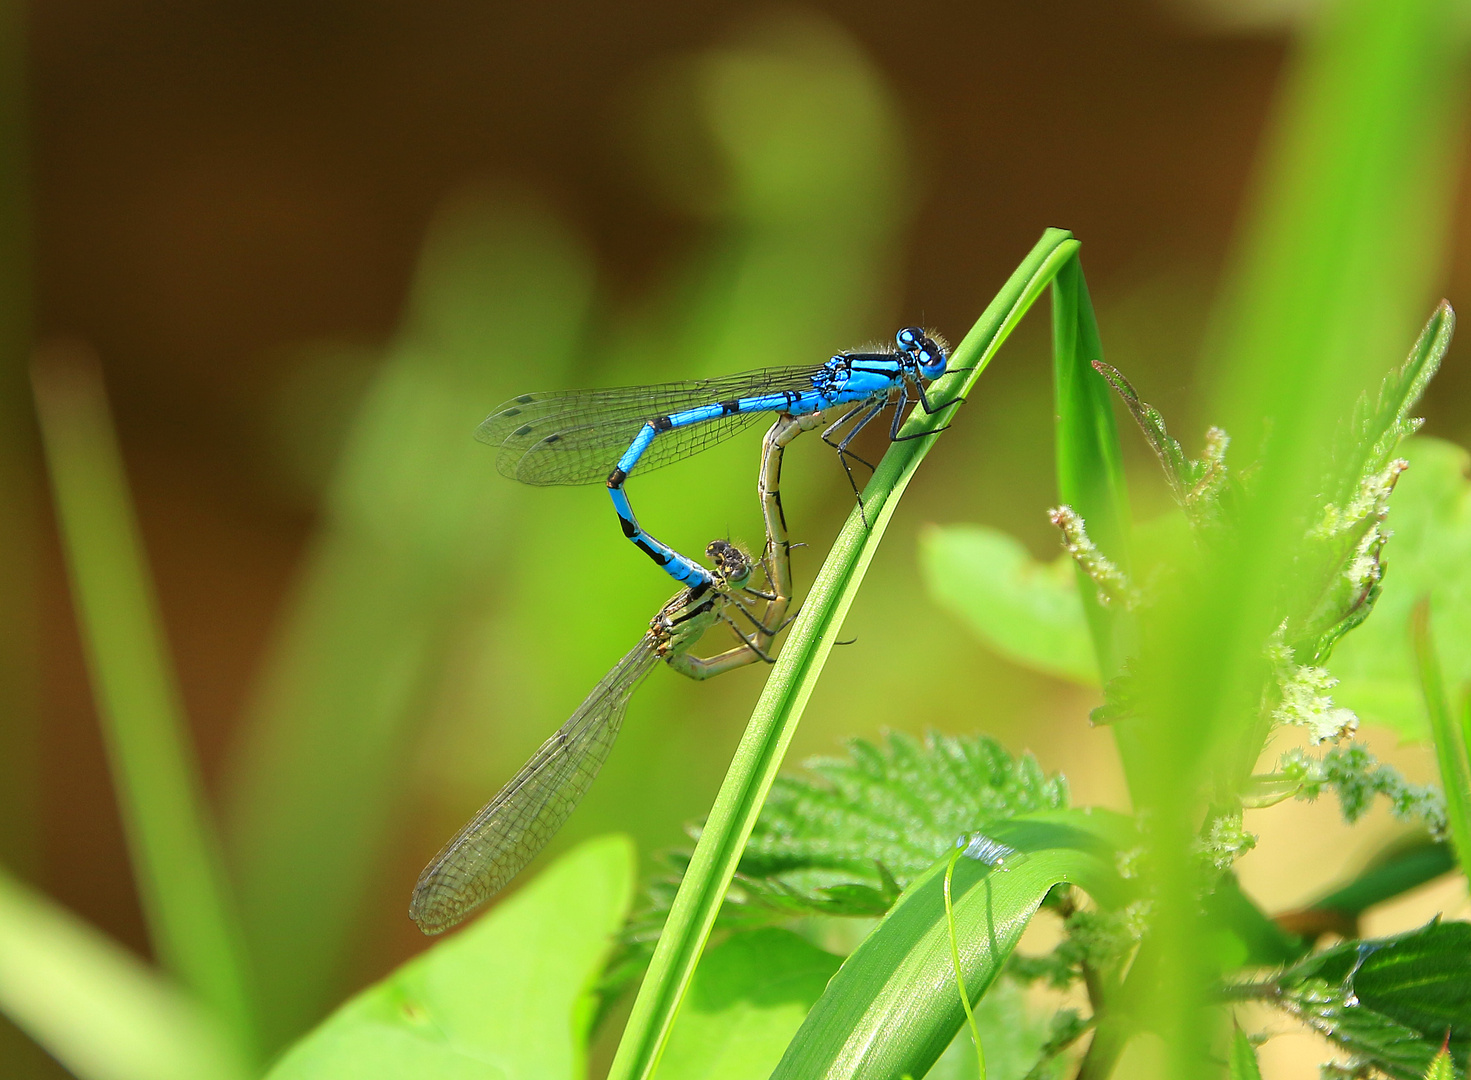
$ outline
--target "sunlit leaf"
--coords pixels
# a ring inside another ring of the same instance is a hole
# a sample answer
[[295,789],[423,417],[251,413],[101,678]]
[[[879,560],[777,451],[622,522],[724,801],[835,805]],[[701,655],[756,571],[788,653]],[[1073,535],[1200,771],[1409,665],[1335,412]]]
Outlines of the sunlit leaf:
[[519,892],[350,1001],[293,1047],[270,1073],[270,1080],[573,1080],[585,1073],[585,1043],[593,1010],[589,991],[625,914],[633,886],[633,851],[626,837],[609,836],[587,842],[565,855]]
[[817,948],[792,932],[776,929],[765,929],[733,936],[703,955],[657,1074],[664,1080],[766,1080],[810,1008],[841,964],[841,958]]
[[920,565],[932,600],[958,617],[994,651],[1025,666],[1086,685],[1097,685],[1098,671],[1072,559],[1065,555],[1049,563],[1037,562],[1019,541],[1000,531],[983,526],[961,525],[928,528],[920,536]]

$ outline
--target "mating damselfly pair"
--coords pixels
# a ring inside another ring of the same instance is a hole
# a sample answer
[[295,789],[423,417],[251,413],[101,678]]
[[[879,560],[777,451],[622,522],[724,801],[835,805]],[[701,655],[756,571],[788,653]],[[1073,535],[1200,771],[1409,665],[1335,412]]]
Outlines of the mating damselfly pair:
[[[861,508],[862,498],[849,461],[865,463],[849,448],[857,434],[892,404],[891,440],[898,440],[905,406],[911,402],[930,414],[959,401],[932,408],[925,386],[946,372],[947,352],[937,337],[914,326],[898,331],[893,349],[839,353],[818,367],[768,368],[716,379],[675,382],[651,386],[522,395],[503,404],[480,425],[476,437],[499,447],[498,468],[507,476],[535,485],[606,483],[625,535],[686,588],[661,607],[639,642],[607,674],[568,720],[425,868],[414,891],[409,914],[426,934],[451,928],[502,888],[550,841],[585,793],[612,749],[633,691],[661,660],[688,677],[702,679],[769,657],[770,644],[787,622],[793,590],[787,529],[779,492],[783,450],[799,433],[825,425],[821,437],[836,449]],[[778,416],[764,439],[758,482],[766,540],[760,563],[727,540],[714,540],[705,550],[714,567],[708,569],[646,533],[637,523],[623,487],[630,474],[656,469],[715,445],[766,413]],[[732,630],[740,643],[714,657],[698,658],[689,651],[716,622]],[[764,570],[764,589],[752,583],[757,564]]]

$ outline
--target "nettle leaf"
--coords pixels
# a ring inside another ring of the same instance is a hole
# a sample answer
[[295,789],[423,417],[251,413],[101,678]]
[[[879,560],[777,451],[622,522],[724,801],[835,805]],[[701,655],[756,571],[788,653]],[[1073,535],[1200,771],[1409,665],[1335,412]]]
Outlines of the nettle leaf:
[[1450,343],[1455,317],[1443,301],[1426,325],[1405,363],[1386,374],[1376,400],[1361,397],[1352,416],[1340,429],[1332,457],[1331,473],[1322,481],[1323,500],[1318,518],[1310,524],[1293,578],[1298,589],[1287,605],[1295,621],[1288,638],[1303,663],[1321,663],[1345,634],[1362,623],[1379,599],[1383,574],[1383,550],[1391,532],[1385,527],[1389,498],[1408,462],[1396,456],[1404,440],[1417,431],[1423,421],[1411,416]]
[[1323,488],[1330,494],[1330,502],[1342,505],[1348,502],[1365,479],[1381,472],[1390,461],[1400,443],[1417,432],[1423,422],[1412,415],[1448,349],[1454,332],[1455,316],[1448,303],[1442,300],[1422,331],[1404,364],[1390,372],[1382,382],[1377,399],[1371,402],[1367,395],[1360,398],[1351,418],[1340,433],[1334,455],[1336,474]]
[[930,733],[922,741],[895,731],[880,746],[856,738],[848,744],[848,758],[811,760],[806,766],[814,779],[782,776],[775,783],[741,861],[741,874],[758,879],[804,871],[841,871],[857,883],[883,889],[889,880],[905,886],[951,848],[957,837],[1021,814],[1067,807],[1067,782],[1060,775],[1047,776],[1031,753],[1013,757],[996,740],[980,735],[952,736]]
[[1392,938],[1350,941],[1308,957],[1270,981],[1268,998],[1359,1058],[1396,1077],[1415,1080],[1423,1076],[1446,1039],[1459,1068],[1465,1070],[1471,1040],[1471,923],[1438,921],[1412,932]]
[[1206,434],[1204,454],[1201,459],[1190,459],[1177,440],[1169,434],[1162,416],[1156,408],[1144,402],[1122,373],[1102,361],[1094,361],[1093,366],[1109,383],[1120,396],[1161,463],[1172,494],[1194,525],[1218,523],[1222,510],[1221,502],[1228,480],[1225,455],[1230,439],[1222,429],[1211,427]]
[[1425,1075],[1425,1080],[1456,1080],[1453,1059],[1447,1050],[1443,1049],[1436,1056]]
[[1332,666],[1340,681],[1334,697],[1367,722],[1390,726],[1405,738],[1429,738],[1409,633],[1410,611],[1422,597],[1429,595],[1437,648],[1448,686],[1458,686],[1471,678],[1471,474],[1471,457],[1463,447],[1441,440],[1417,436],[1400,449],[1409,466],[1396,487],[1387,524],[1393,535],[1385,551],[1386,572],[1376,604],[1377,615],[1337,645]]
[[1228,1072],[1229,1080],[1263,1080],[1255,1048],[1248,1036],[1239,1027],[1235,1029],[1228,1057]]
[[[1013,757],[995,740],[981,735],[949,736],[933,733],[920,740],[904,733],[890,733],[881,745],[852,739],[847,757],[808,761],[809,777],[779,776],[772,787],[716,921],[717,931],[740,932],[812,915],[876,918],[887,913],[905,887],[951,849],[957,838],[1020,815],[1068,806],[1067,780],[1059,775],[1047,776],[1031,753]],[[606,1003],[642,974],[687,866],[688,850],[665,855],[672,874],[649,885],[648,904],[624,926],[621,948],[604,975],[602,989]]]
[[973,524],[942,527],[932,526],[922,532],[919,544],[919,563],[932,601],[961,618],[993,651],[1029,668],[1086,685],[1098,685],[1098,670],[1071,559],[1067,554],[1048,564],[1035,561],[1021,542],[999,530]]

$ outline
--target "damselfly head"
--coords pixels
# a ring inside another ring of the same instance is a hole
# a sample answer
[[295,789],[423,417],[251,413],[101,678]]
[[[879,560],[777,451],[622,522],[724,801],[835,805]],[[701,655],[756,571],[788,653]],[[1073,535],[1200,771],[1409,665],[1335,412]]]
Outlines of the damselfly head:
[[920,375],[927,380],[936,379],[945,372],[947,361],[945,346],[939,337],[928,335],[922,327],[904,327],[896,333],[896,343],[900,351],[908,356],[916,366]]
[[727,540],[717,539],[707,545],[706,552],[714,567],[716,575],[723,584],[737,588],[742,588],[748,583],[754,568],[751,558],[741,549]]

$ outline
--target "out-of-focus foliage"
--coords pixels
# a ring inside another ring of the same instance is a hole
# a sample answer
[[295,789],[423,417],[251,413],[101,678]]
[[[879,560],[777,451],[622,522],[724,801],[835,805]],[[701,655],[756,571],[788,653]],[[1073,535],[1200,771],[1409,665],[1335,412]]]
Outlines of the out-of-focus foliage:
[[269,1074],[272,1080],[375,1080],[573,1080],[585,1074],[588,1027],[594,1012],[588,991],[632,899],[634,853],[626,838],[614,836],[591,841],[562,857],[531,885],[462,932],[444,940],[353,999],[288,1052]]
[[989,648],[1010,659],[1044,673],[1092,686],[1098,682],[1097,666],[1078,594],[1076,572],[1071,558],[1065,553],[1049,564],[1035,561],[1020,542],[997,529],[974,525],[932,526],[920,535],[919,559],[932,600],[965,621]]
[[169,977],[159,974],[104,935],[0,871],[0,1009],[76,1076],[92,1080],[243,1080],[253,1073],[238,1051],[233,1032]]
[[37,358],[34,373],[36,399],[70,576],[123,817],[152,941],[164,966],[228,1025],[241,1056],[248,1060],[259,1054],[243,944],[219,857],[218,840],[201,790],[199,765],[185,726],[119,452],[95,361],[88,355],[69,355],[55,350]]
[[1430,626],[1430,610],[1428,601],[1422,600],[1412,615],[1412,636],[1441,782],[1444,787],[1444,812],[1447,822],[1442,831],[1448,831],[1463,871],[1471,881],[1471,686],[1463,691],[1461,723],[1457,724],[1444,688],[1444,679]]
[[408,762],[445,661],[445,648],[470,603],[487,595],[507,536],[507,495],[468,437],[522,345],[505,330],[519,323],[536,328],[538,361],[552,378],[568,364],[589,296],[589,273],[577,247],[556,224],[523,205],[469,205],[449,209],[428,245],[406,328],[363,399],[327,497],[327,518],[304,569],[245,726],[227,794],[227,835],[260,991],[267,1045],[277,1045],[328,1004],[365,894],[409,782]]
[[1367,721],[1392,727],[1408,738],[1422,739],[1429,736],[1410,641],[1410,611],[1422,597],[1429,597],[1434,618],[1439,655],[1449,685],[1456,688],[1471,677],[1471,481],[1467,481],[1471,460],[1463,448],[1442,440],[1420,437],[1406,443],[1399,452],[1410,465],[1396,485],[1388,525],[1392,538],[1386,548],[1384,584],[1374,619],[1345,639],[1334,655],[1334,672],[1341,680],[1335,696]]
[[[1100,670],[1138,820],[1061,810],[1019,820],[1014,811],[1061,804],[1062,787],[1000,752],[949,755],[900,743],[829,771],[827,784],[781,787],[733,903],[723,895],[757,811],[898,497],[933,438],[894,446],[869,490],[876,517],[848,524],[813,595],[808,637],[793,637],[710,822],[688,904],[675,904],[615,1075],[649,1075],[688,985],[697,995],[668,1053],[727,1039],[731,1075],[761,1074],[814,998],[776,1074],[891,1075],[933,1064],[961,1025],[958,977],[979,997],[1003,970],[1027,921],[1044,901],[1066,915],[1065,945],[1033,966],[1087,987],[1093,1015],[1059,1012],[1043,1056],[1094,1031],[1081,1075],[1105,1077],[1141,1030],[1161,1037],[1165,1069],[1184,1076],[1217,1065],[1218,995],[1261,988],[1370,1064],[1397,1076],[1422,1075],[1444,1024],[1464,1065],[1466,1003],[1445,971],[1465,971],[1465,925],[1317,953],[1263,982],[1232,984],[1240,965],[1289,962],[1311,943],[1278,933],[1237,887],[1231,864],[1254,845],[1241,809],[1334,786],[1353,808],[1377,790],[1428,819],[1434,798],[1357,752],[1290,758],[1269,777],[1250,775],[1273,727],[1298,724],[1319,742],[1353,734],[1352,694],[1372,694],[1378,651],[1339,686],[1324,663],[1341,638],[1352,643],[1383,590],[1398,440],[1450,331],[1445,312],[1373,408],[1342,420],[1405,338],[1443,261],[1466,84],[1466,44],[1452,0],[1342,0],[1315,23],[1290,71],[1257,193],[1212,334],[1218,415],[1238,438],[1228,469],[1221,437],[1194,463],[1128,383],[1108,368],[1190,522],[1144,546],[1130,524],[1097,324],[1072,239],[1050,232],[957,353],[978,373],[1034,299],[1053,280],[1059,523],[1088,587],[1071,593],[992,534],[932,533],[930,579],[963,582],[946,604],[1020,661],[1082,680]],[[494,402],[520,390],[649,380],[808,360],[881,329],[908,179],[896,108],[852,43],[819,21],[783,18],[671,68],[644,123],[647,156],[666,196],[712,228],[631,312],[601,303],[582,248],[545,208],[499,194],[448,207],[429,241],[404,326],[368,381],[328,480],[324,521],[275,644],[228,781],[228,831],[268,1049],[302,1031],[335,997],[369,890],[414,785],[430,792],[446,832],[494,786],[485,758],[519,759],[629,642],[668,584],[628,548],[596,492],[519,492],[498,478],[467,434]],[[628,851],[611,842],[578,852],[474,925],[357,998],[287,1053],[279,1075],[577,1075],[596,1006],[589,993],[628,899]],[[586,808],[639,828],[673,817],[702,785],[685,750],[734,706],[702,695],[700,708],[665,709],[684,689],[662,679],[643,700],[665,718],[635,726]],[[128,1014],[117,987],[139,986],[134,1034],[196,1054],[195,1006],[140,972],[17,903],[0,912],[1,941],[52,940],[106,1022]],[[741,526],[730,492],[749,491],[753,456],[729,447],[642,481],[635,497],[646,522],[685,551]],[[888,914],[824,991],[817,983],[829,960],[771,928],[733,937],[695,973],[710,928],[744,903],[742,929],[794,914]],[[1420,581],[1454,605],[1460,523],[1436,516],[1465,493],[1445,450],[1418,516],[1429,551]],[[4,1003],[86,1075],[109,1076],[106,1058],[47,1011],[44,984],[7,980]],[[837,716],[855,725],[907,687],[919,662],[858,673]],[[964,954],[952,964],[936,855],[978,821],[994,833],[957,864],[955,926]],[[908,708],[917,717],[962,665],[936,640]],[[746,996],[778,956],[791,960],[791,995]],[[1465,629],[1450,620],[1438,659],[1459,680]],[[1384,656],[1408,658],[1383,606]],[[1407,731],[1414,697],[1381,707]],[[1084,910],[1062,881],[1082,884],[1096,906]],[[1081,627],[1092,635],[1094,669],[1078,653]],[[1231,1054],[1232,1075],[1251,1075],[1246,1052]],[[1407,661],[1385,679],[1412,689]],[[796,476],[789,506],[817,486]],[[908,593],[886,602],[912,620]],[[870,871],[874,834],[890,842]]]

